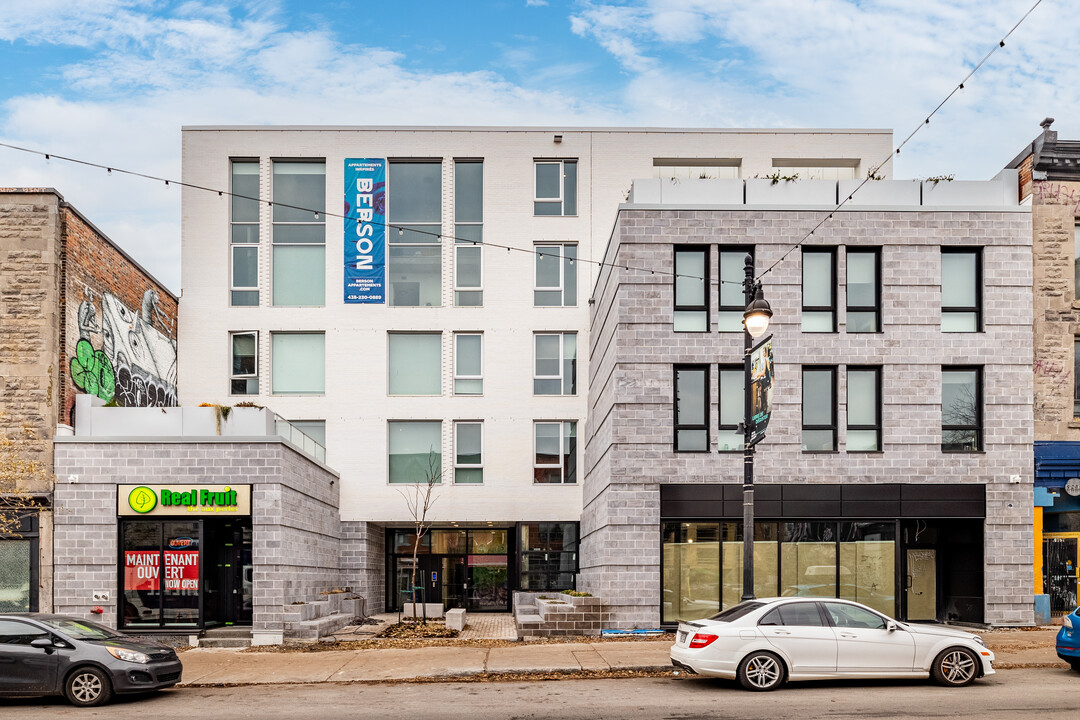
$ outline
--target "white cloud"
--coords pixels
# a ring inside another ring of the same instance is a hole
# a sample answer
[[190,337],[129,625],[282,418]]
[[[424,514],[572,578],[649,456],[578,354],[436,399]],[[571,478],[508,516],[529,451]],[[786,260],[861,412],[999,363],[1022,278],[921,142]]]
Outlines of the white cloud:
[[526,7],[538,7],[547,6],[548,4],[547,0],[526,0]]
[[[523,46],[508,41],[502,61],[530,78],[528,90],[493,72],[416,71],[408,56],[388,47],[352,44],[329,25],[306,31],[287,29],[273,2],[186,2],[165,16],[154,15],[155,0],[5,0],[0,3],[0,41],[80,48],[77,61],[58,69],[68,85],[55,93],[10,97],[0,108],[0,140],[169,177],[179,177],[180,126],[187,124],[511,124],[894,128],[898,142],[912,130],[1027,8],[1016,0],[958,0],[913,6],[898,0],[758,0],[755,4],[702,0],[635,0],[579,3],[568,19],[573,37],[540,39],[545,43],[592,41],[612,57],[619,74],[605,79],[593,58],[563,56],[546,67]],[[1038,121],[1050,114],[1063,138],[1080,138],[1080,93],[1072,79],[1080,68],[1080,56],[1058,38],[1080,34],[1080,16],[1065,4],[1044,3],[979,73],[908,146],[898,160],[897,176],[948,174],[974,178],[990,177],[1039,132]],[[171,288],[179,289],[179,190],[0,149],[1,185],[52,185]],[[607,88],[606,102],[589,95]]]

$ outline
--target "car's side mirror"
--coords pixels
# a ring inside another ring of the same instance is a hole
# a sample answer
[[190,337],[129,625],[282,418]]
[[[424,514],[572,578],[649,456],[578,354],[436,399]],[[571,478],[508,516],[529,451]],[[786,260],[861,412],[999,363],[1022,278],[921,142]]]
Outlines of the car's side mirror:
[[886,628],[888,632],[895,632],[898,626],[895,622],[890,620],[886,624]]
[[52,650],[53,646],[53,639],[46,637],[31,639],[30,645],[35,648]]

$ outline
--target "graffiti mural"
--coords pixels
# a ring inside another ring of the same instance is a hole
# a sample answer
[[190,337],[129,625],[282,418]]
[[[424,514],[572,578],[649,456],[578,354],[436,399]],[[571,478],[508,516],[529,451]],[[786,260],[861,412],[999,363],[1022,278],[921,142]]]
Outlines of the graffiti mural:
[[[176,380],[177,349],[167,314],[161,310],[159,294],[151,288],[144,293],[139,311],[128,308],[115,296],[107,292],[99,295],[101,307],[99,316],[93,291],[87,286],[77,314],[79,337],[70,366],[71,380],[78,389],[125,407],[175,406],[177,401]],[[169,334],[161,331],[155,324],[167,330]]]

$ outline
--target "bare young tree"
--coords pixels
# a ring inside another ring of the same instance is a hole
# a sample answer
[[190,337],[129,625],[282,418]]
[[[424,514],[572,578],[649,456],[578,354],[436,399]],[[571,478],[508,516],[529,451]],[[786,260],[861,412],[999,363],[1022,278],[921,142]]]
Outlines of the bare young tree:
[[17,536],[23,520],[35,512],[34,499],[28,490],[47,486],[48,467],[43,458],[45,447],[32,427],[25,425],[10,429],[6,413],[0,412],[0,537]]
[[[417,578],[419,548],[423,538],[432,525],[428,517],[431,509],[437,498],[435,490],[441,484],[442,474],[441,456],[429,448],[427,468],[423,472],[423,481],[412,484],[405,488],[399,488],[398,491],[406,501],[406,505],[413,522],[414,532],[410,589],[414,618],[416,614],[417,602]],[[423,611],[423,621],[426,625],[426,602]]]

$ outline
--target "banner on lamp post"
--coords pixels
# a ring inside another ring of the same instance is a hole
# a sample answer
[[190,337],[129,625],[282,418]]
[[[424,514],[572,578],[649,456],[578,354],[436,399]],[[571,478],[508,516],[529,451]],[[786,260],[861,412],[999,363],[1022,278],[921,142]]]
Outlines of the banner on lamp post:
[[772,387],[774,367],[771,334],[751,350],[750,391],[751,406],[750,417],[751,423],[749,445],[753,446],[763,438],[771,416],[773,391]]
[[386,173],[385,158],[347,158],[344,162],[344,303],[349,304],[385,304],[386,236],[385,227]]

